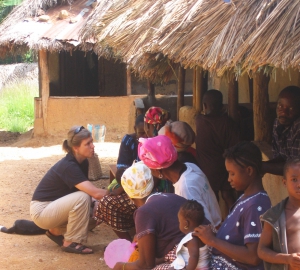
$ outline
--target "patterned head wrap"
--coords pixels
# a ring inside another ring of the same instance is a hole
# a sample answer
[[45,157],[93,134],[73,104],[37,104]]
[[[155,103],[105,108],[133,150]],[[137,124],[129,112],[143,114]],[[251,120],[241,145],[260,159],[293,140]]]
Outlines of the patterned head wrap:
[[162,126],[170,119],[170,115],[169,112],[159,107],[150,107],[145,114],[144,121],[145,122],[149,124],[157,125]]
[[139,162],[135,163],[130,167],[126,169],[121,178],[121,184],[124,190],[130,198],[134,198],[139,199],[143,198],[147,196],[152,192],[154,185],[153,176],[152,178],[151,170],[142,162]]
[[177,152],[181,152],[184,151],[188,148],[194,143],[195,137],[195,133],[193,130],[190,126],[190,125],[185,122],[180,121],[176,121],[174,122],[168,123],[159,130],[158,134],[160,135],[164,135],[170,138],[175,148],[176,148]]
[[161,169],[170,167],[177,159],[177,152],[173,145],[171,141],[168,137],[163,135],[160,135],[155,137],[146,139],[142,138],[139,139],[138,152],[139,157],[149,168],[154,169]]

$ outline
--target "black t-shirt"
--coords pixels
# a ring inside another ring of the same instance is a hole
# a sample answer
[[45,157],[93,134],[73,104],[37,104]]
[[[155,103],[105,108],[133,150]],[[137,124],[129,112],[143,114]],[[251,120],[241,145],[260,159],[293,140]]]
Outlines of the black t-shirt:
[[47,172],[38,185],[33,195],[32,200],[41,201],[53,201],[64,196],[79,190],[74,186],[84,181],[88,180],[88,159],[84,160],[80,165],[72,154],[68,153],[64,158],[59,161]]

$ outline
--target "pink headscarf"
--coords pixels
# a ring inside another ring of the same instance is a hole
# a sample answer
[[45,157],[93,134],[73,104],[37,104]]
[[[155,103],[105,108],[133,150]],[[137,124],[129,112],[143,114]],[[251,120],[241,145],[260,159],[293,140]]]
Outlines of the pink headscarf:
[[168,137],[163,135],[161,135],[151,138],[140,138],[138,148],[138,155],[141,160],[151,169],[161,169],[170,167],[177,159],[177,152],[171,141]]

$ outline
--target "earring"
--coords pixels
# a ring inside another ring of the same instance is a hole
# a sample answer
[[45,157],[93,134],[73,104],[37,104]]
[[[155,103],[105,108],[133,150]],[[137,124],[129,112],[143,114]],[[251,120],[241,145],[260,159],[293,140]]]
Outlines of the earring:
[[158,176],[158,178],[162,179],[163,177],[164,176],[160,173]]
[[186,231],[188,228],[187,224],[184,228]]

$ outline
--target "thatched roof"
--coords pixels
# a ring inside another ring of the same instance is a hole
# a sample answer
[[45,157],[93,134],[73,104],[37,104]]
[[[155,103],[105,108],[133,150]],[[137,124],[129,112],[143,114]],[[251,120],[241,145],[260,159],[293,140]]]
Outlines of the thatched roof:
[[[67,7],[79,13],[86,1],[79,0],[61,5],[53,0],[25,0],[22,5],[17,8],[0,27],[0,51],[10,49],[15,45],[20,48],[27,46],[34,49],[61,50],[70,50],[76,48],[84,50],[94,50],[99,56],[112,57],[119,59],[131,65],[134,71],[145,77],[155,80],[162,77],[166,80],[176,71],[178,64],[188,67],[200,66],[213,73],[223,74],[225,70],[231,69],[239,74],[245,70],[250,72],[264,66],[280,67],[285,69],[289,67],[299,68],[300,55],[297,42],[300,36],[299,21],[300,0],[232,0],[229,4],[221,0],[100,0],[94,10],[89,7],[82,20],[71,27],[68,20],[60,21],[56,20],[58,11]],[[42,23],[37,20],[40,9],[46,10],[46,14],[51,17],[50,23]]]
[[[273,3],[273,8],[269,15],[256,30],[252,32],[239,49],[232,59],[233,65],[241,61],[243,69],[251,70],[255,70],[260,67],[266,65],[271,65],[272,67],[286,69],[290,67],[299,69],[300,61],[300,48],[299,44],[300,36],[300,2],[297,0],[282,0],[275,4],[275,1],[272,1],[269,6],[266,6],[263,12],[267,12],[271,8]],[[243,61],[240,60],[242,57]]]
[[[171,62],[180,63],[187,68],[197,65],[212,72],[217,72],[220,76],[227,69],[234,69],[238,74],[245,70],[255,70],[262,66],[268,65],[285,68],[292,67],[298,67],[298,62],[294,57],[299,55],[297,45],[299,0],[233,0],[228,4],[221,0],[173,0],[139,1],[133,0],[123,1],[119,0],[114,1],[110,0],[112,6],[99,16],[99,5],[95,10],[82,31],[84,38],[91,37],[96,39],[95,51],[100,54],[108,48],[110,53],[135,66],[145,58],[144,54],[152,54],[161,53]],[[291,44],[285,44],[288,39]],[[265,46],[271,41],[272,45]]]
[[[18,52],[29,48],[38,50],[43,49],[51,51],[72,50],[81,45],[81,40],[79,39],[78,32],[81,27],[85,22],[92,10],[92,5],[93,1],[79,0],[75,1],[37,0],[25,0],[20,5],[15,8],[12,12],[0,26],[0,55],[4,55],[8,52]],[[67,18],[59,19],[59,15],[62,10],[67,10]],[[92,41],[87,41],[86,46]]]

